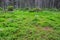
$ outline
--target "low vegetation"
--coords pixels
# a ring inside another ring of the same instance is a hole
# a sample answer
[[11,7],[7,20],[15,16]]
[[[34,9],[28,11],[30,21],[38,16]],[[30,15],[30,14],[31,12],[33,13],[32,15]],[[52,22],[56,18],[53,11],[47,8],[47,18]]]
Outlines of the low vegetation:
[[10,11],[5,12],[1,12],[0,10],[0,40],[60,40],[60,12],[59,11],[55,11],[47,10],[35,12],[38,10],[35,11],[32,11],[32,12],[29,10],[30,11],[26,10],[27,11],[19,10],[13,10],[15,11],[10,12],[12,11],[8,12]]

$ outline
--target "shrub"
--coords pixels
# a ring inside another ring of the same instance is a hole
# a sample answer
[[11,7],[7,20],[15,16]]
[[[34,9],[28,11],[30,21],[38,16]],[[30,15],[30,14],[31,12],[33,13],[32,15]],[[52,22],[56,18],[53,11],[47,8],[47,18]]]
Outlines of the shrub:
[[0,6],[0,11],[2,11],[3,10]]
[[54,8],[50,9],[48,10],[50,11],[58,11],[58,9]]
[[13,11],[14,7],[12,6],[8,6],[7,10],[8,8],[8,11]]
[[34,8],[29,11],[30,12],[38,12],[43,10],[39,8],[38,8]]
[[23,9],[24,11],[27,10],[31,9],[27,7]]

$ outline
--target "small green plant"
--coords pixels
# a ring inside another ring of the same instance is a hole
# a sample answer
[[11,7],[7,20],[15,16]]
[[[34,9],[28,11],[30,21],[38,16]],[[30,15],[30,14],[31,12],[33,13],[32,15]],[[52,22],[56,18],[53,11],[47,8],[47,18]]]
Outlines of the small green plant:
[[32,21],[32,25],[36,26],[40,26],[39,19],[38,18],[34,18]]

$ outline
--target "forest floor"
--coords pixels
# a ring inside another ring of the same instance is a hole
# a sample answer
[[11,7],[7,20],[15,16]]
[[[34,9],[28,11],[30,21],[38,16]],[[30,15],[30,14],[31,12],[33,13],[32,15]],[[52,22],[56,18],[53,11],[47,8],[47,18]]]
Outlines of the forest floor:
[[12,12],[7,12],[3,13],[5,12],[0,12],[0,40],[60,40],[60,12],[58,11],[46,11],[34,12],[24,11],[20,10],[16,10]]

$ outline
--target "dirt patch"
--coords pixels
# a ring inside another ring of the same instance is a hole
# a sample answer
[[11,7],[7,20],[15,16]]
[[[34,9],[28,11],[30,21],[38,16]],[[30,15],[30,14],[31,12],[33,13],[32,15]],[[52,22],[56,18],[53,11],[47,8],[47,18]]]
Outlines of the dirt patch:
[[52,32],[53,30],[53,28],[49,27],[37,27],[35,28],[39,31],[48,31]]
[[42,29],[46,31],[53,31],[53,28],[49,27],[43,27]]

